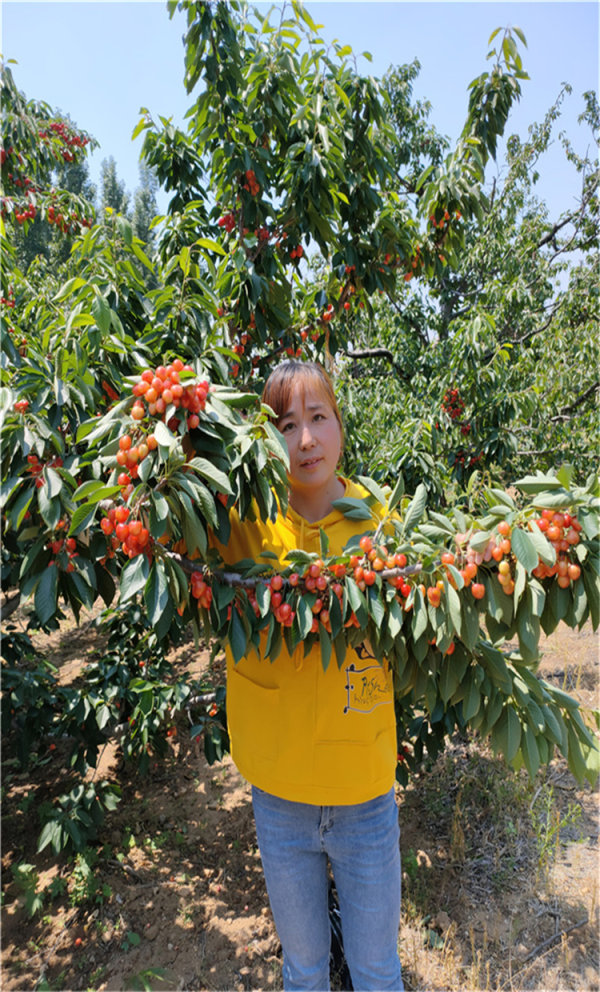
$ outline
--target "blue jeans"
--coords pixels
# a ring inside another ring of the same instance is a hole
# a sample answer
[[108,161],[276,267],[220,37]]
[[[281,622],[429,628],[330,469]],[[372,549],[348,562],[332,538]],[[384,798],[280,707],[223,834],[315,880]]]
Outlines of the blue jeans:
[[283,948],[283,981],[285,990],[329,990],[330,925],[328,911],[328,857],[330,862],[338,894],[345,954],[355,990],[403,990],[398,950],[401,886],[398,813],[393,790],[368,802],[349,806],[318,806],[284,800],[253,787],[252,793],[257,834],[267,888],[276,927]]

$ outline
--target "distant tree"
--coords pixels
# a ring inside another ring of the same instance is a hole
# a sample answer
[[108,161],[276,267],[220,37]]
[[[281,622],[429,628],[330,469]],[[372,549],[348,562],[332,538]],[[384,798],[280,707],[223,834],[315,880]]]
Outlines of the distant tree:
[[104,159],[101,164],[101,177],[100,204],[103,215],[106,209],[110,208],[116,213],[127,215],[129,206],[130,196],[126,189],[124,181],[118,179],[114,157],[110,155],[109,159]]
[[147,244],[153,244],[155,239],[154,232],[151,228],[151,224],[158,211],[156,196],[159,186],[158,178],[153,170],[148,164],[141,162],[139,168],[140,186],[135,190],[132,220],[134,234]]

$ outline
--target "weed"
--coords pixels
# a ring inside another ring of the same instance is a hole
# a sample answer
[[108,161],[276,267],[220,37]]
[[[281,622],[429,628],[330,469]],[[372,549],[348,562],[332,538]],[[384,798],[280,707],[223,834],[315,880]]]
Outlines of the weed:
[[90,974],[89,979],[90,983],[86,992],[94,992],[97,987],[103,979],[106,972],[106,966],[99,966]]
[[404,911],[412,920],[427,910],[429,893],[426,871],[427,866],[420,861],[419,854],[412,849],[408,849],[402,856],[403,881],[404,885]]
[[139,946],[141,940],[140,936],[136,933],[132,931],[128,931],[125,937],[120,946],[123,951],[126,952],[135,947]]
[[167,845],[169,841],[169,833],[164,831],[156,834],[156,837],[147,837],[144,841],[144,846],[150,849],[151,853],[155,853]]
[[36,799],[35,791],[33,789],[30,793],[23,797],[17,808],[23,813],[27,813],[31,806],[35,803]]
[[74,868],[71,877],[69,898],[71,906],[78,906],[88,902],[101,904],[112,895],[112,891],[107,883],[101,883],[95,874],[94,869],[99,860],[96,852],[90,848],[86,848],[76,856]]
[[35,870],[35,865],[21,863],[13,866],[12,870],[15,881],[20,890],[19,900],[23,905],[28,916],[31,917],[41,910],[44,901],[45,891],[38,891],[39,876]]
[[163,983],[173,984],[165,977],[166,973],[163,968],[150,968],[139,972],[131,978],[129,986],[135,992],[152,992],[152,979],[158,979]]
[[569,803],[567,810],[562,815],[556,803],[553,785],[544,782],[535,795],[530,806],[530,819],[536,842],[538,858],[538,870],[540,874],[545,875],[558,853],[561,840],[561,834],[568,826],[572,826],[578,823],[581,817],[581,807],[575,803]]

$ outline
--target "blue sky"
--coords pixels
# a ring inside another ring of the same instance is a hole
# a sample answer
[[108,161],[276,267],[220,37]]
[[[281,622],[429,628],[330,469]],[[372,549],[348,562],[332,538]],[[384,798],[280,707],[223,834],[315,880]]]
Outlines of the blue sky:
[[[508,132],[526,136],[530,123],[540,121],[566,81],[573,86],[573,94],[565,102],[559,130],[565,130],[579,151],[592,150],[591,135],[577,124],[582,91],[598,88],[598,6],[596,2],[487,2],[428,2],[328,0],[330,2],[306,2],[306,8],[321,28],[322,39],[352,45],[360,70],[380,77],[391,66],[419,59],[422,68],[414,93],[432,103],[431,119],[438,129],[455,140],[461,129],[466,112],[468,83],[486,68],[487,41],[494,27],[516,25],[524,31],[529,47],[522,51],[524,67],[532,79],[523,83],[523,97],[509,120]],[[66,114],[101,142],[90,162],[91,179],[97,180],[101,160],[113,154],[119,175],[131,193],[137,187],[140,140],[130,141],[142,106],[181,124],[190,101],[183,87],[183,48],[181,38],[186,24],[181,13],[169,20],[165,2],[83,2],[34,2],[2,0],[2,57],[18,61],[12,68],[17,84],[31,98],[41,99]],[[547,202],[553,215],[573,207],[580,186],[573,169],[566,165],[557,141],[540,169],[539,193]],[[365,50],[372,54],[372,63],[359,56]],[[272,5],[258,3],[263,14]]]

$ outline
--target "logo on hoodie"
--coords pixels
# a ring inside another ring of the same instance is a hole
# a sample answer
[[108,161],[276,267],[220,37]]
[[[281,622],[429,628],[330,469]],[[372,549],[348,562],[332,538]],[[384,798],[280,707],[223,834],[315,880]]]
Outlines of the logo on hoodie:
[[360,667],[353,663],[345,668],[347,701],[344,713],[351,711],[367,714],[379,706],[391,704],[393,699],[392,690],[392,679],[391,672],[387,666],[382,666],[378,662]]

